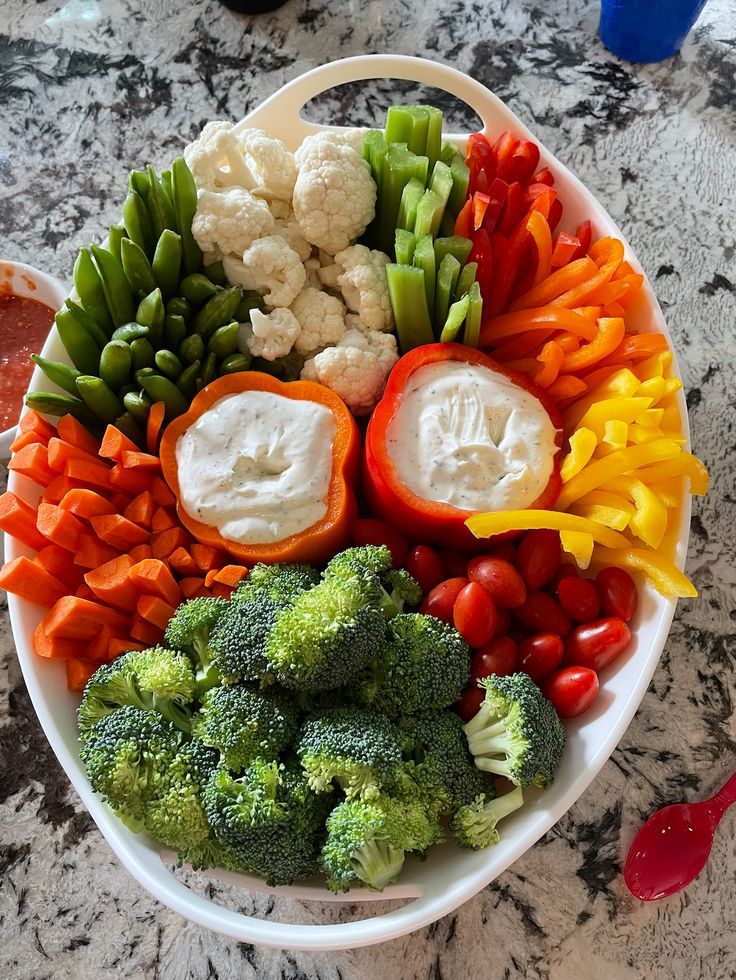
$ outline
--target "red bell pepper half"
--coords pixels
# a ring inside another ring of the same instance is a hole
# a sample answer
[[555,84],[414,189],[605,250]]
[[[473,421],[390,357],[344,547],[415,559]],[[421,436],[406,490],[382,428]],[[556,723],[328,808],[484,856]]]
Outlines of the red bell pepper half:
[[549,509],[554,505],[562,486],[559,469],[559,447],[562,442],[562,420],[551,396],[524,375],[506,368],[478,350],[454,343],[419,346],[406,354],[397,362],[391,373],[383,397],[376,408],[368,425],[365,441],[363,464],[363,490],[372,512],[391,524],[412,540],[449,547],[454,550],[475,551],[488,548],[488,540],[480,542],[466,529],[465,522],[473,513],[448,504],[419,497],[400,480],[387,444],[390,425],[397,412],[414,373],[424,366],[444,361],[460,361],[484,367],[507,378],[520,388],[536,397],[550,417],[557,431],[557,449],[553,462],[553,469],[545,490],[529,507],[536,509]]

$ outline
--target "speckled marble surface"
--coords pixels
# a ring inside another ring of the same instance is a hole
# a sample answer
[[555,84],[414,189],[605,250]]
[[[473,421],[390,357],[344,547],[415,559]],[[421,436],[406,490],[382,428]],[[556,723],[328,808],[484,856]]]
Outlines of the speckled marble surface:
[[[147,159],[162,165],[209,117],[237,117],[302,70],[342,55],[384,51],[429,56],[464,68],[499,94],[586,183],[625,230],[656,289],[680,353],[695,447],[712,470],[713,491],[695,505],[688,568],[702,594],[699,601],[681,603],[660,667],[634,721],[613,756],[584,796],[538,845],[467,905],[425,930],[377,948],[326,954],[286,953],[234,943],[190,925],[149,897],[119,866],[74,794],[38,727],[15,660],[4,600],[0,643],[0,972],[7,978],[270,978],[455,977],[637,980],[641,978],[729,978],[736,975],[736,816],[727,817],[707,872],[682,895],[647,907],[631,900],[620,881],[621,856],[644,815],[666,802],[708,794],[736,764],[736,572],[733,559],[736,548],[736,221],[733,204],[736,145],[736,13],[730,0],[711,0],[679,57],[659,65],[635,66],[617,61],[596,40],[597,3],[462,0],[451,7],[394,0],[292,0],[277,14],[248,19],[203,0],[182,4],[167,0],[4,1],[0,26],[0,253],[68,278],[74,251],[118,215],[127,169]],[[236,903],[245,911],[306,921],[338,921],[351,910],[239,895]],[[340,111],[355,123],[370,123],[382,90],[364,87],[318,102],[317,117]]]

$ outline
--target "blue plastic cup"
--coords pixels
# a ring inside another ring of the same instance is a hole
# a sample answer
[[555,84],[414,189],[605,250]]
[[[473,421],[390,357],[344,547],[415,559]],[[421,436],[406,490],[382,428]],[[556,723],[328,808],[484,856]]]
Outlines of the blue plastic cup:
[[656,62],[670,57],[678,51],[705,5],[706,0],[602,0],[602,6],[599,33],[604,46],[619,58],[634,62]]

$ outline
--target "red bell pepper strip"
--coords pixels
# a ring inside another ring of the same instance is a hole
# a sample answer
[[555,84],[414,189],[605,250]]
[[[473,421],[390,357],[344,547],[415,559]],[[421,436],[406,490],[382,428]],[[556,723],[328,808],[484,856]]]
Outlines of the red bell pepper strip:
[[538,146],[530,140],[521,139],[514,150],[509,163],[510,179],[524,183],[530,180],[539,162],[540,152]]
[[418,496],[401,481],[388,448],[388,432],[413,374],[424,366],[445,361],[458,361],[484,367],[501,375],[539,400],[557,430],[557,448],[552,461],[552,471],[544,491],[529,507],[535,509],[552,508],[560,491],[559,459],[562,440],[562,421],[553,399],[528,378],[509,370],[478,350],[453,343],[423,345],[410,351],[399,360],[390,374],[384,395],[372,415],[366,434],[363,464],[363,488],[371,511],[412,539],[465,551],[478,550],[478,543],[464,525],[472,512]]
[[473,230],[472,224],[473,206],[473,198],[469,197],[458,214],[454,228],[454,234],[461,237],[471,239]]
[[504,181],[499,178],[495,178],[491,184],[488,191],[489,202],[483,220],[483,227],[489,234],[495,231],[504,208],[506,202],[509,185]]
[[562,267],[571,261],[581,245],[581,241],[577,237],[562,231],[557,236],[554,243],[551,259],[551,267],[554,269]]
[[499,231],[506,236],[510,235],[522,219],[529,206],[525,199],[524,191],[520,182],[509,183],[506,198],[506,202],[501,220],[499,226]]
[[484,228],[480,228],[470,236],[473,243],[468,262],[477,262],[476,280],[479,285],[484,304],[490,301],[494,276],[494,261],[489,236]]
[[493,152],[496,165],[495,175],[510,182],[515,179],[512,174],[513,170],[512,164],[513,156],[519,141],[508,131],[501,133],[493,147]]
[[[469,185],[469,191],[471,195],[478,189],[486,190],[488,185],[494,178],[496,169],[494,156],[490,144],[482,133],[474,133],[469,136],[467,144],[467,155],[466,162],[470,170]],[[479,187],[478,183],[480,175],[485,174],[486,187]]]
[[548,217],[549,226],[552,231],[557,227],[562,216],[563,208],[562,203],[557,197],[551,204]]
[[545,167],[536,174],[533,179],[533,183],[542,183],[553,187],[555,180],[554,176],[549,169]]
[[592,226],[590,220],[585,220],[576,228],[576,237],[580,240],[580,244],[579,248],[573,256],[571,260],[580,258],[586,255],[590,246],[592,238]]
[[485,215],[491,200],[490,195],[476,190],[472,198],[473,206],[473,230],[476,231],[483,225]]
[[533,203],[525,217],[517,226],[508,240],[508,245],[503,263],[497,267],[492,298],[490,305],[486,310],[493,317],[506,308],[515,283],[518,279],[524,251],[527,241],[530,236],[526,226],[532,211],[539,211],[546,218],[556,195],[555,191],[548,188],[545,194],[540,194]]

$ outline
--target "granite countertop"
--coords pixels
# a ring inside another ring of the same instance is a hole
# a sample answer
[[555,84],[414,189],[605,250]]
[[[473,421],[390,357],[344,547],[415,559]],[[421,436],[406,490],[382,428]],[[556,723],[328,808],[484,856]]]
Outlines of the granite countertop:
[[[641,978],[730,978],[736,974],[736,859],[733,816],[727,817],[707,871],[683,894],[661,904],[638,905],[627,894],[619,874],[626,846],[645,814],[666,802],[705,796],[735,767],[736,551],[736,222],[733,199],[736,146],[736,14],[730,0],[711,0],[679,56],[660,65],[636,66],[615,60],[596,40],[597,2],[502,0],[492,3],[410,4],[403,0],[292,0],[276,14],[247,19],[206,0],[67,0],[5,0],[0,28],[0,254],[34,264],[68,280],[74,252],[118,216],[128,169],[147,160],[163,165],[209,118],[238,118],[285,82],[323,61],[357,53],[389,51],[426,56],[458,66],[493,89],[593,191],[625,231],[651,279],[675,339],[689,404],[693,444],[711,470],[714,485],[706,501],[695,501],[688,569],[701,593],[699,601],[681,602],[660,666],[634,721],[613,756],[583,797],[543,839],[502,876],[456,912],[420,932],[378,947],[328,954],[287,953],[235,943],[189,924],[151,898],[119,865],[74,793],[41,732],[20,676],[3,599],[0,644],[0,971],[7,978],[270,978],[455,977],[637,980]],[[382,115],[387,87],[361,86],[316,103],[315,116],[369,124]],[[351,906],[314,906],[237,893],[236,905],[248,912],[309,922],[342,920]]]

